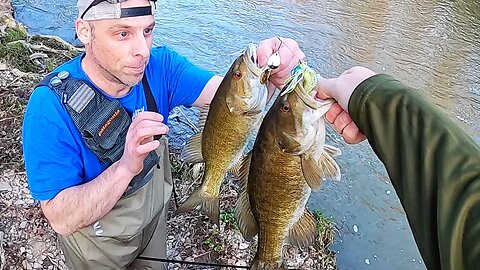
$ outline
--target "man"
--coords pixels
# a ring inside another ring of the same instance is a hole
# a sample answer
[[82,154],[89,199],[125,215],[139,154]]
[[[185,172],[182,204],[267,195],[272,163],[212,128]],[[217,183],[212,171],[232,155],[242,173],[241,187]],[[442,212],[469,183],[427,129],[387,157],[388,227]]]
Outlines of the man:
[[[194,106],[203,106],[211,101],[222,79],[193,65],[183,57],[165,47],[152,48],[155,1],[139,0],[79,0],[77,4],[79,11],[79,16],[75,23],[76,34],[85,47],[85,54],[62,65],[32,93],[25,115],[23,133],[24,155],[29,186],[34,198],[40,201],[42,209],[52,227],[58,234],[68,267],[72,269],[162,269],[163,265],[137,259],[139,255],[157,258],[165,258],[165,214],[172,187],[167,143],[165,137],[158,140],[153,137],[169,132],[165,121],[171,109],[177,105]],[[279,89],[292,69],[304,55],[295,42],[289,39],[272,38],[259,43],[258,56],[260,64],[264,66],[272,53],[278,50],[282,64],[273,71],[270,82]],[[153,160],[157,166],[145,166]]]
[[385,165],[392,182],[404,208],[421,254],[428,269],[479,269],[480,265],[480,146],[449,118],[434,105],[427,101],[420,91],[406,86],[389,76],[375,73],[367,68],[355,67],[345,72],[339,77],[326,80],[321,79],[317,91],[317,97],[323,99],[334,98],[337,102],[325,116],[348,143],[357,143],[367,138],[374,151]]

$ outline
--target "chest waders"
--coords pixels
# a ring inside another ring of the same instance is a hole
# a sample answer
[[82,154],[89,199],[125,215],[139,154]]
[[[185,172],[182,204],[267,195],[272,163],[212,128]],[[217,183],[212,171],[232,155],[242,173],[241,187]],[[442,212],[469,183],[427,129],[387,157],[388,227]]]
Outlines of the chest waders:
[[[136,259],[139,255],[149,257],[161,259],[166,258],[166,214],[173,185],[169,158],[168,141],[164,135],[160,139],[160,147],[147,155],[142,172],[133,178],[128,188],[110,212],[98,221],[68,236],[58,236],[69,269],[82,269],[166,269],[163,263],[147,261]],[[120,159],[123,153],[126,134],[132,119],[117,100],[110,100],[81,80],[71,78],[66,71],[49,75],[37,86],[49,86],[59,95],[62,103],[66,108],[88,147],[102,162],[112,163]],[[142,81],[147,101],[147,110],[158,112],[156,104],[145,76]]]

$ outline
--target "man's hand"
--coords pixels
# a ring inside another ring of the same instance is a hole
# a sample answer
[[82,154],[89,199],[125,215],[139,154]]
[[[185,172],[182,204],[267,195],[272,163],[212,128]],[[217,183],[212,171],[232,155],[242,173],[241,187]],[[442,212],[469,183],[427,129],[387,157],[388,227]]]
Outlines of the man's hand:
[[282,89],[284,85],[287,78],[291,75],[291,71],[299,62],[299,61],[304,59],[305,55],[299,47],[298,43],[292,39],[279,37],[275,37],[259,42],[257,52],[258,62],[260,67],[264,67],[267,63],[268,59],[273,53],[278,52],[280,59],[280,66],[277,68],[272,70],[272,73],[269,80],[277,89]]
[[342,73],[338,78],[326,79],[319,79],[316,97],[320,99],[334,99],[338,102],[334,103],[326,115],[326,119],[332,124],[337,132],[342,135],[347,143],[356,144],[366,139],[366,136],[361,132],[348,113],[348,103],[353,92],[358,85],[365,80],[375,75],[376,73],[364,67],[354,67]]
[[140,112],[135,118],[131,124],[127,133],[124,151],[122,158],[119,161],[119,166],[127,170],[127,172],[134,176],[141,172],[143,168],[143,162],[149,152],[158,148],[160,144],[158,140],[154,140],[154,136],[168,133],[168,127],[163,122],[163,116],[154,112]]

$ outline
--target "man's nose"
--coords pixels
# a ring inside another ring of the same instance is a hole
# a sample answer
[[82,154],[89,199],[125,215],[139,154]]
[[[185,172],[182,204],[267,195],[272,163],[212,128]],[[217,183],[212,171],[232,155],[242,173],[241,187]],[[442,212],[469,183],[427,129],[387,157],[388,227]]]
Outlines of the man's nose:
[[135,56],[141,56],[144,58],[148,57],[150,53],[150,49],[149,42],[148,38],[143,35],[138,35],[136,44],[134,48]]

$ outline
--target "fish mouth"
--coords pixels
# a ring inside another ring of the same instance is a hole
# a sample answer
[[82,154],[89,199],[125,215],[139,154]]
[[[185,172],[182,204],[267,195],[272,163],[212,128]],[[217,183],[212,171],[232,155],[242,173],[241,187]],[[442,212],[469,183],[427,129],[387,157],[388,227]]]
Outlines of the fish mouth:
[[258,47],[257,44],[251,43],[249,43],[246,49],[243,54],[243,58],[245,63],[246,63],[248,69],[257,77],[258,77],[261,84],[266,84],[271,73],[271,68],[267,65],[263,68],[258,67],[258,60],[257,51]]

